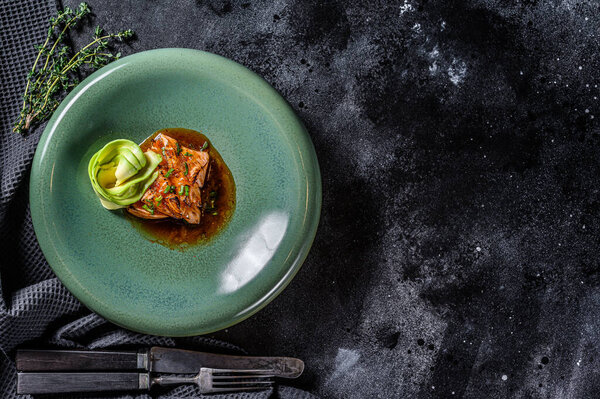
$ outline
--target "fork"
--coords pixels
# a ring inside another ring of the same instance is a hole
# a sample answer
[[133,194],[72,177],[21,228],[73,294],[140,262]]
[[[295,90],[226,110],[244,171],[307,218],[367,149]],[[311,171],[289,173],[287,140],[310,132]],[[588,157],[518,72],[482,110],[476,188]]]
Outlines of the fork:
[[151,373],[124,372],[22,372],[18,373],[17,394],[93,392],[137,390],[149,390],[154,386],[170,386],[184,384],[194,384],[198,386],[202,394],[261,390],[269,388],[273,383],[273,370],[255,369],[223,369],[201,368],[199,374],[192,376],[163,375],[152,378]]
[[232,392],[256,390],[260,390],[268,388],[273,384],[273,370],[244,370],[201,368],[199,373],[192,377],[164,376],[155,377],[150,380],[149,387],[156,385],[162,386],[186,384],[195,384],[199,387],[202,394],[213,393]]

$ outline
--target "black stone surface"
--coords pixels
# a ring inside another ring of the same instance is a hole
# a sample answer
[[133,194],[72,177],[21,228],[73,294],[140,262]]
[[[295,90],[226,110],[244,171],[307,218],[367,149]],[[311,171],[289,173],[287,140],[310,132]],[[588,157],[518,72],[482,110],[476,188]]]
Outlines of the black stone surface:
[[406,0],[389,2],[243,1],[89,1],[96,15],[94,22],[110,30],[133,28],[138,36],[124,54],[162,47],[187,47],[210,51],[234,60],[264,76],[294,107],[307,126],[317,151],[323,178],[323,211],[317,239],[304,267],[283,294],[251,319],[213,335],[244,347],[257,354],[294,355],[306,360],[307,371],[296,385],[330,398],[461,397],[600,398],[600,269],[598,264],[600,195],[598,188],[600,144],[598,88],[600,9],[596,1],[446,1]]

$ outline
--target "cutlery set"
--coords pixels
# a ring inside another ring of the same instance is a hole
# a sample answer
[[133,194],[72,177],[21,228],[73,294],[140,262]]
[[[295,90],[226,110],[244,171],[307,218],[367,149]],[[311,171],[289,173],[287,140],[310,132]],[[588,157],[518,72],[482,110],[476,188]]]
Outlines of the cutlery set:
[[261,390],[271,387],[274,377],[287,378],[297,378],[303,373],[304,363],[299,359],[287,357],[264,357],[224,355],[170,348],[153,347],[146,350],[136,351],[29,350],[18,350],[16,357],[16,366],[18,371],[17,394],[26,394],[88,392],[135,390],[149,390],[153,387],[186,384],[196,384],[202,393],[216,393]]

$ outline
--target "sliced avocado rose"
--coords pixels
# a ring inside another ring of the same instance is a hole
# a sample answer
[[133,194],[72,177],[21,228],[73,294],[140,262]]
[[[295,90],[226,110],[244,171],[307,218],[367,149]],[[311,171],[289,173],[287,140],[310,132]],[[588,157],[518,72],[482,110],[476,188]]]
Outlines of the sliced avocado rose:
[[119,139],[110,142],[92,156],[88,166],[88,172],[91,183],[103,206],[107,209],[116,209],[126,207],[140,200],[148,188],[158,176],[157,166],[163,160],[160,155],[152,151],[143,152],[137,144],[129,140]]

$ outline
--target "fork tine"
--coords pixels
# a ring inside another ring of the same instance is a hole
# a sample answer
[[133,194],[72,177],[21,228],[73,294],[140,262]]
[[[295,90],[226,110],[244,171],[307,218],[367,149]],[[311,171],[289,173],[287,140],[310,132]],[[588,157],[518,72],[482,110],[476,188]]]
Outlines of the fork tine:
[[263,369],[211,369],[214,376],[214,373],[231,373],[235,374],[240,373],[254,374],[271,373],[271,374],[275,371],[270,369],[269,370]]
[[272,378],[275,376],[271,374],[257,374],[251,375],[253,374],[248,374],[246,375],[214,375],[212,376],[213,380],[235,379],[250,378]]
[[227,381],[225,382],[213,382],[213,386],[220,386],[239,385],[272,385],[274,381]]
[[210,393],[229,392],[233,392],[250,391],[263,390],[269,387],[232,387],[230,388],[211,388],[205,391],[204,393]]

